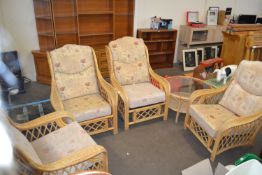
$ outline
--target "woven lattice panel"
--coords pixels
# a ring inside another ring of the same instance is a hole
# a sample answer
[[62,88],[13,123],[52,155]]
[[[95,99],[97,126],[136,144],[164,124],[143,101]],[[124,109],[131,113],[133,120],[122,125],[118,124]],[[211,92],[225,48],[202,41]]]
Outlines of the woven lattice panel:
[[151,108],[142,109],[138,111],[134,111],[133,117],[133,121],[137,121],[146,120],[150,118],[152,118],[159,117],[159,116],[161,112],[161,106],[159,105],[160,106],[155,106]]
[[209,139],[209,136],[205,130],[199,125],[195,122],[196,121],[191,120],[190,127],[192,131],[193,132],[205,143],[207,144]]
[[88,133],[91,135],[100,131],[102,132],[103,131],[108,130],[109,126],[108,128],[108,121],[109,119],[107,118],[105,119],[98,120],[96,121],[86,122],[86,123],[82,125],[83,129],[85,129],[87,132]]
[[31,142],[54,131],[60,128],[56,123],[57,122],[50,122],[52,123],[48,123],[44,125],[43,125],[30,129],[23,131],[22,132],[30,142]]

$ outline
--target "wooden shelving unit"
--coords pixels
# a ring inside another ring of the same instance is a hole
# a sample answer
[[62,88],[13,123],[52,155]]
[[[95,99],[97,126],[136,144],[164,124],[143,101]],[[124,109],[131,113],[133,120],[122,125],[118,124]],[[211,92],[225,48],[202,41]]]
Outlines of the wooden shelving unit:
[[149,53],[149,58],[151,66],[154,68],[172,67],[173,66],[173,62],[175,51],[176,42],[177,34],[177,30],[174,29],[170,30],[160,30],[142,29],[138,29],[137,36],[138,38],[142,38],[147,46]]
[[[43,59],[44,55],[46,55],[46,51],[55,49],[67,44],[73,44],[88,45],[94,48],[98,59],[98,64],[101,72],[104,77],[108,77],[108,67],[105,52],[105,46],[112,40],[125,36],[133,36],[134,5],[134,0],[34,0],[34,6],[36,23],[37,27],[40,51],[32,51],[34,57],[37,74],[37,80],[42,83],[51,82],[46,80],[51,79],[50,74],[46,75],[46,70],[50,70],[47,63],[47,58]],[[42,77],[47,76],[49,77]]]

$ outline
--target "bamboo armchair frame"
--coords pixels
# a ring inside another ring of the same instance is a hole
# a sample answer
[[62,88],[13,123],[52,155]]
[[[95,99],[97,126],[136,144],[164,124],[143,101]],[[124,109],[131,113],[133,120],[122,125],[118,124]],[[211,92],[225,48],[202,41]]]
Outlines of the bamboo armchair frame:
[[[209,135],[189,114],[189,112],[187,112],[184,125],[185,130],[187,127],[196,137],[207,149],[211,154],[210,158],[213,162],[217,155],[232,148],[242,146],[246,146],[253,145],[255,141],[256,136],[262,126],[262,109],[261,111],[253,115],[245,117],[240,117],[232,119],[226,122],[219,130],[217,134],[214,138]],[[226,90],[228,86],[217,89],[208,89],[195,91],[191,96],[189,106],[192,104],[217,104],[223,96],[223,95]]]
[[[39,164],[30,159],[22,150],[15,148],[15,155],[17,159],[16,161],[23,164],[31,166],[25,169],[27,170],[21,170],[20,174],[26,174],[30,173],[35,174],[43,174],[54,175],[60,172],[70,174],[71,169],[75,169],[77,171],[83,171],[84,163],[87,161],[93,164],[89,169],[92,170],[99,170],[108,172],[108,158],[107,151],[103,147],[98,145],[94,145],[80,150],[73,153],[55,162],[47,164]],[[69,113],[65,112],[54,112],[26,123],[20,124],[14,122],[9,120],[11,124],[16,128],[31,142],[67,125],[63,122],[65,118],[75,121],[75,119],[73,115]]]
[[155,104],[137,108],[131,109],[129,107],[129,103],[127,94],[124,91],[120,84],[116,78],[113,70],[112,55],[110,48],[106,45],[106,52],[110,78],[111,83],[116,90],[118,94],[118,110],[121,114],[124,121],[124,124],[125,130],[128,130],[130,125],[146,121],[157,118],[163,117],[163,120],[167,120],[170,91],[170,87],[169,83],[165,79],[154,72],[151,67],[149,61],[149,56],[148,51],[146,46],[145,45],[145,50],[147,58],[147,61],[150,79],[151,83],[156,87],[164,91],[165,93],[165,97],[166,101],[162,103]]
[[[81,122],[80,123],[81,126],[91,135],[92,135],[112,130],[114,134],[118,133],[117,109],[117,104],[118,98],[114,88],[107,82],[104,80],[98,67],[97,59],[94,51],[91,47],[92,50],[97,79],[100,94],[110,105],[112,110],[112,114],[110,115],[92,119]],[[59,95],[57,88],[52,65],[51,57],[49,52],[47,52],[47,54],[51,75],[52,80],[51,83],[51,95],[50,99],[52,105],[56,111],[65,111],[64,106],[62,100]]]
[[253,32],[249,32],[246,40],[245,47],[245,59],[253,61],[258,60],[262,55],[262,32],[260,31],[255,32],[251,31]]

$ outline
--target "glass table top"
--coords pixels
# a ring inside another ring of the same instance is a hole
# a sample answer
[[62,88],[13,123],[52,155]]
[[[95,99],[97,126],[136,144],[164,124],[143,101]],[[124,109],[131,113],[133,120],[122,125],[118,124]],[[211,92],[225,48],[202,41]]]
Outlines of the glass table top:
[[171,91],[171,95],[179,96],[180,97],[189,98],[192,93],[197,90],[204,89],[209,89],[213,87],[202,80],[195,78],[187,76],[171,76],[173,77],[168,77],[167,80],[170,84]]

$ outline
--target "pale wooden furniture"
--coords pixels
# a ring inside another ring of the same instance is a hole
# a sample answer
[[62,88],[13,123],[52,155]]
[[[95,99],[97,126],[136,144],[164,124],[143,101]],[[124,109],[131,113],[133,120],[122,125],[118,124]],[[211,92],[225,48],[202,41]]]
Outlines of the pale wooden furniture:
[[[107,151],[101,146],[97,145],[94,141],[81,127],[76,121],[69,124],[64,123],[64,120],[74,121],[75,119],[72,114],[64,112],[55,112],[22,124],[16,123],[10,120],[5,122],[7,127],[10,132],[10,136],[14,148],[15,160],[17,164],[16,168],[19,174],[38,174],[49,175],[64,174],[66,175],[74,172],[86,170],[93,170],[108,171],[108,162]],[[1,110],[1,118],[6,117]]]
[[103,76],[108,77],[109,76],[104,47],[107,44],[112,40],[125,36],[133,36],[134,4],[135,0],[59,0],[34,0],[34,7],[36,24],[40,49],[40,51],[33,51],[33,54],[37,71],[37,80],[42,83],[51,83],[51,76],[47,74],[48,67],[46,51],[61,47],[66,44],[73,44],[88,45],[93,47],[96,53],[98,60],[98,65]]
[[81,172],[72,174],[73,175],[112,175],[110,173],[99,171],[85,171]]
[[142,39],[138,39],[130,37],[124,37],[117,40],[110,42],[108,47],[107,45],[106,50],[109,66],[110,77],[111,83],[115,88],[118,93],[119,99],[118,110],[122,115],[125,125],[125,130],[128,130],[130,125],[161,117],[165,120],[167,120],[170,89],[168,82],[163,78],[155,73],[152,69],[149,63],[149,57],[147,49]]
[[173,63],[175,52],[176,43],[177,35],[177,30],[173,29],[164,29],[160,30],[146,29],[138,29],[137,32],[137,37],[143,39],[148,49],[149,55],[149,61],[152,68],[154,69],[158,68],[173,67]]
[[221,58],[225,59],[224,60],[224,64],[227,65],[234,64],[238,64],[243,60],[245,59],[245,55],[246,45],[247,39],[249,32],[257,32],[262,31],[262,25],[256,24],[252,25],[238,24],[230,24],[228,27],[227,31],[223,31],[224,40],[221,53]]
[[249,32],[247,38],[245,48],[246,46],[245,55],[245,59],[253,61],[256,60],[262,61],[262,31],[258,31],[260,32]]
[[176,124],[178,121],[180,113],[186,113],[188,108],[189,103],[189,99],[192,93],[197,90],[202,89],[208,89],[212,88],[211,86],[207,84],[202,80],[195,78],[187,76],[171,76],[173,77],[168,77],[167,80],[169,82],[171,91],[170,90],[169,108],[175,111],[176,111]]
[[181,25],[180,28],[179,40],[178,51],[178,56],[179,61],[183,61],[182,52],[185,49],[191,49],[202,48],[206,47],[219,46],[221,45],[223,41],[223,37],[222,32],[225,28],[224,26],[209,26],[197,28],[186,25]]
[[112,86],[104,80],[98,68],[95,52],[91,47],[68,44],[47,54],[52,77],[51,94],[51,103],[56,111],[69,111],[75,115],[76,119],[85,130],[91,135],[107,131],[113,131],[114,135],[118,132],[117,115],[117,94]]
[[211,160],[213,161],[218,154],[235,147],[253,145],[255,141],[257,133],[261,129],[262,123],[262,69],[261,71],[262,62],[254,61],[242,61],[239,66],[232,81],[229,86],[225,86],[218,89],[198,90],[193,93],[190,98],[190,104],[185,121],[184,126],[190,130],[196,137],[207,149],[211,154]]

